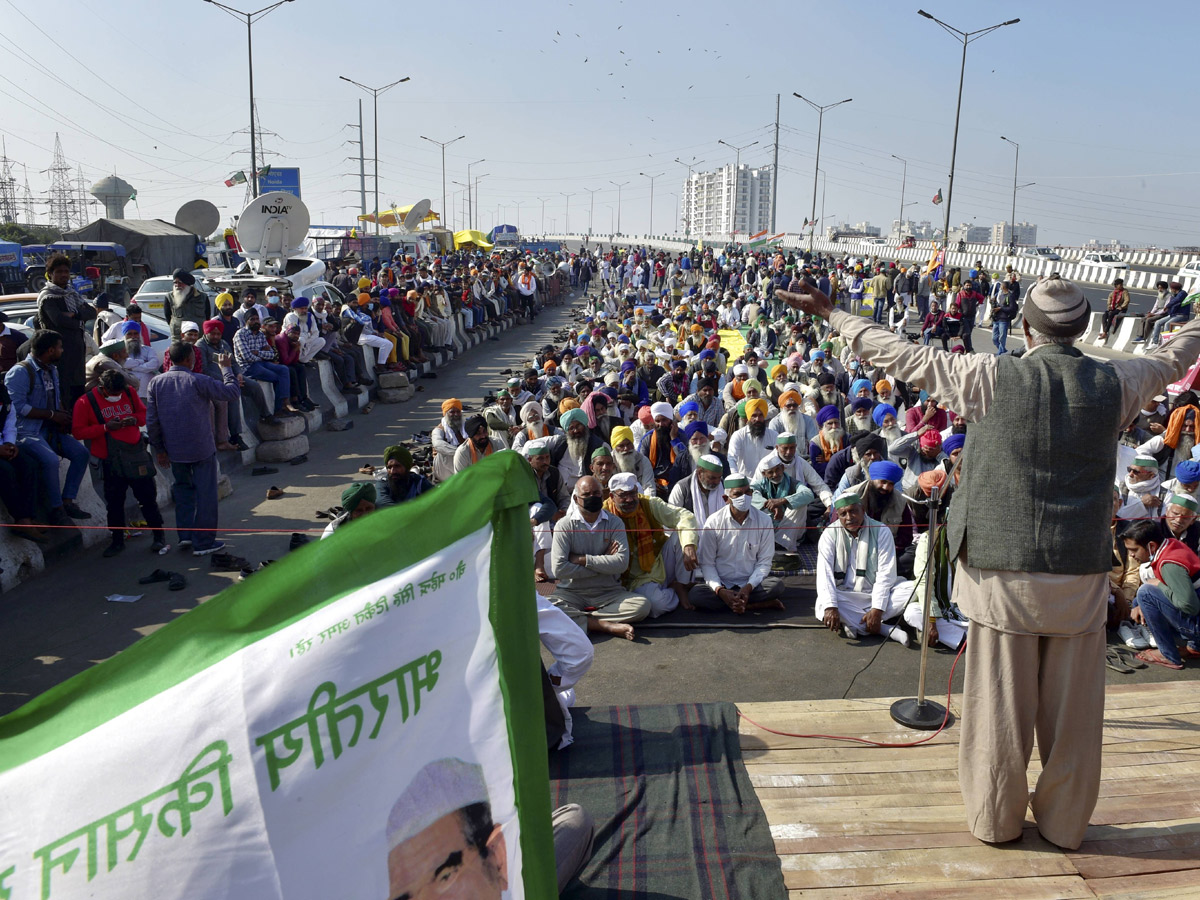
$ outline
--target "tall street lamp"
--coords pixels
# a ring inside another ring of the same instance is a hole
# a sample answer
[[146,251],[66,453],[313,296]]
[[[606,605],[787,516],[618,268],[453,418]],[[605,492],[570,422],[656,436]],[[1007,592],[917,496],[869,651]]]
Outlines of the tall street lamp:
[[[472,209],[472,215],[474,210],[480,208],[478,193],[478,183],[481,179],[490,175],[490,173],[485,173],[482,175],[476,175],[474,178],[474,205]],[[476,230],[478,225],[473,222],[471,227]]]
[[545,208],[546,198],[534,198],[541,202],[542,206],[541,219],[541,234],[544,235],[546,234],[545,225]]
[[378,96],[395,86],[410,80],[408,76],[378,88],[372,88],[344,76],[339,76],[340,79],[348,82],[372,94],[374,107],[374,200],[375,232],[378,237],[380,230],[379,180],[378,165]]
[[617,213],[616,234],[619,234],[621,229],[620,215],[621,211],[621,191],[622,187],[627,185],[631,182],[618,183],[613,181],[609,182],[618,188],[618,192]]
[[905,206],[904,198],[905,194],[907,161],[891,153],[891,157],[903,163],[902,183],[900,205],[900,215],[897,226],[898,230],[898,238],[903,237],[903,210]]
[[[475,229],[474,218],[474,208],[471,189],[469,187],[467,196],[468,214],[468,224],[464,227],[471,229]],[[469,164],[467,168],[467,179],[468,185],[473,184],[471,174],[471,168],[485,161],[484,159],[480,159]]]
[[566,199],[564,233],[569,233],[569,200],[576,192],[567,193],[565,192],[560,192]]
[[962,97],[967,49],[969,43],[997,29],[1018,23],[1020,18],[1014,19],[971,32],[965,32],[955,28],[940,20],[923,10],[918,10],[918,14],[933,21],[958,40],[961,40],[963,47],[960,75],[948,186],[944,213],[943,250],[949,246],[949,229],[958,133],[959,129]]
[[462,228],[465,229],[469,227],[469,221],[467,218],[467,205],[469,201],[470,189],[470,184],[462,182],[452,179],[451,183],[464,188],[463,195],[464,195],[463,206],[461,211],[462,219]]
[[244,12],[214,0],[205,0],[236,18],[245,21],[247,32],[250,113],[250,146],[251,164],[250,179],[252,195],[255,199],[259,195],[256,138],[255,107],[253,73],[252,28],[253,24],[290,0],[282,0],[253,12]]
[[1013,193],[1012,198],[1012,207],[1010,223],[1010,246],[1015,247],[1016,243],[1015,225],[1015,207],[1016,203],[1019,157],[1019,143],[1016,142],[1004,136],[1000,136],[1001,140],[1011,144],[1015,149],[1014,164]]
[[[705,162],[702,160],[697,160],[694,156],[691,162],[684,162],[681,158],[677,158],[673,161],[688,168],[688,176],[687,187],[683,201],[685,210],[687,212],[688,196],[691,195],[691,201],[694,208],[694,190],[691,184],[692,170]],[[690,216],[685,216],[685,236],[690,235]]]
[[594,197],[595,193],[602,189],[590,189],[584,188],[590,195],[589,218],[588,233],[590,236],[593,232]]
[[817,171],[819,167],[819,160],[823,121],[823,113],[827,110],[852,101],[852,97],[832,104],[820,105],[793,91],[793,96],[803,101],[818,112],[818,131],[816,147],[816,157],[814,163],[814,175],[810,230],[809,249],[811,253],[814,236],[816,212]]
[[653,226],[654,190],[654,182],[657,177],[661,177],[664,173],[658,173],[654,175],[650,175],[641,171],[641,175],[650,179],[651,186],[650,199],[650,236],[654,235]]
[[439,145],[441,149],[442,165],[442,185],[443,189],[442,206],[442,215],[446,216],[446,187],[445,164],[445,148],[456,141],[463,139],[466,135],[461,135],[449,141],[443,142],[434,140],[421,134],[420,138],[432,143]]

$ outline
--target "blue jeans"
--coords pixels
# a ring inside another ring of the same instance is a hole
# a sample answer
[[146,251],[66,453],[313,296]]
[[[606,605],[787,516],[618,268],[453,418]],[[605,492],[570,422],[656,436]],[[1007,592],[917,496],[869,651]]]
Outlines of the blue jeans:
[[1007,352],[1006,343],[1009,334],[1010,326],[1010,322],[1003,320],[994,320],[992,326],[992,337],[993,343],[997,349],[997,355],[1002,355]]
[[1169,318],[1165,317],[1158,320],[1154,326],[1148,343],[1154,345],[1158,344],[1161,340],[1162,332],[1169,326],[1180,323],[1184,323],[1188,321],[1189,315],[1186,314],[1182,315],[1177,315]]
[[1138,589],[1134,604],[1142,610],[1146,623],[1153,635],[1163,657],[1173,664],[1180,665],[1182,662],[1176,640],[1181,636],[1190,642],[1200,639],[1200,615],[1188,616],[1172,604],[1164,591],[1159,586],[1144,584]]
[[[61,507],[64,501],[74,501],[87,470],[89,452],[82,444],[69,435],[52,430],[48,426],[41,437],[22,436],[18,438],[18,445],[23,453],[27,453],[38,463],[44,495],[51,508]],[[60,457],[71,461],[65,480],[60,490],[59,482]]]
[[245,368],[244,373],[246,377],[267,382],[273,385],[274,391],[274,413],[280,412],[290,396],[291,380],[289,369],[285,366],[279,364],[261,361],[255,361]]
[[173,495],[176,506],[176,526],[180,541],[191,540],[194,550],[205,550],[216,542],[218,495],[218,466],[215,454],[204,460],[190,463],[171,463],[171,470],[174,478]]

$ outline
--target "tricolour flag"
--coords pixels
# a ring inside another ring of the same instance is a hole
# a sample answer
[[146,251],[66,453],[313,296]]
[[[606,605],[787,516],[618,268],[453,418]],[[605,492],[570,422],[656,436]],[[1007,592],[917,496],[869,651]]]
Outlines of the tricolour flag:
[[[418,896],[463,852],[463,866],[484,867],[480,880],[513,899],[556,896],[545,727],[528,507],[538,496],[531,470],[519,454],[495,454],[416,500],[367,514],[228,589],[112,658],[69,679],[0,720],[0,897],[64,900],[87,897],[354,898]],[[462,825],[444,826],[469,817],[489,853],[464,852]]]
[[933,196],[932,203],[935,205],[940,205],[943,201],[942,192],[940,188],[934,198]]
[[246,179],[245,171],[240,170],[234,173],[228,178],[224,182],[227,187],[232,187],[238,184],[245,183]]

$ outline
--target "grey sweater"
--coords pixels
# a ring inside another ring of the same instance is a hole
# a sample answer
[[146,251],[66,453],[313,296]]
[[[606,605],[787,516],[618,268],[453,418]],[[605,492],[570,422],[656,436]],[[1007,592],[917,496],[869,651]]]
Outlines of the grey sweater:
[[[562,587],[575,592],[606,592],[620,587],[619,578],[628,567],[629,551],[625,528],[621,519],[606,512],[601,513],[602,520],[593,532],[573,504],[569,514],[558,522],[554,532],[551,554],[552,568]],[[586,554],[586,568],[568,561],[572,554]],[[620,545],[619,553],[607,555],[608,547],[614,540]]]

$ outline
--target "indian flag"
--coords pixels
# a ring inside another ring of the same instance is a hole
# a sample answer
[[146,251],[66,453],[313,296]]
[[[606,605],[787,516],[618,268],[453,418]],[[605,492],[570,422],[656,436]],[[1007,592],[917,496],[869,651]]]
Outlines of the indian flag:
[[493,455],[413,502],[372,512],[222,592],[121,653],[47,692],[0,720],[0,898],[154,897],[352,898],[413,896],[456,847],[439,848],[437,822],[469,806],[474,819],[495,823],[489,846],[507,865],[508,898],[557,897],[529,511],[538,496],[532,471],[519,453]]

